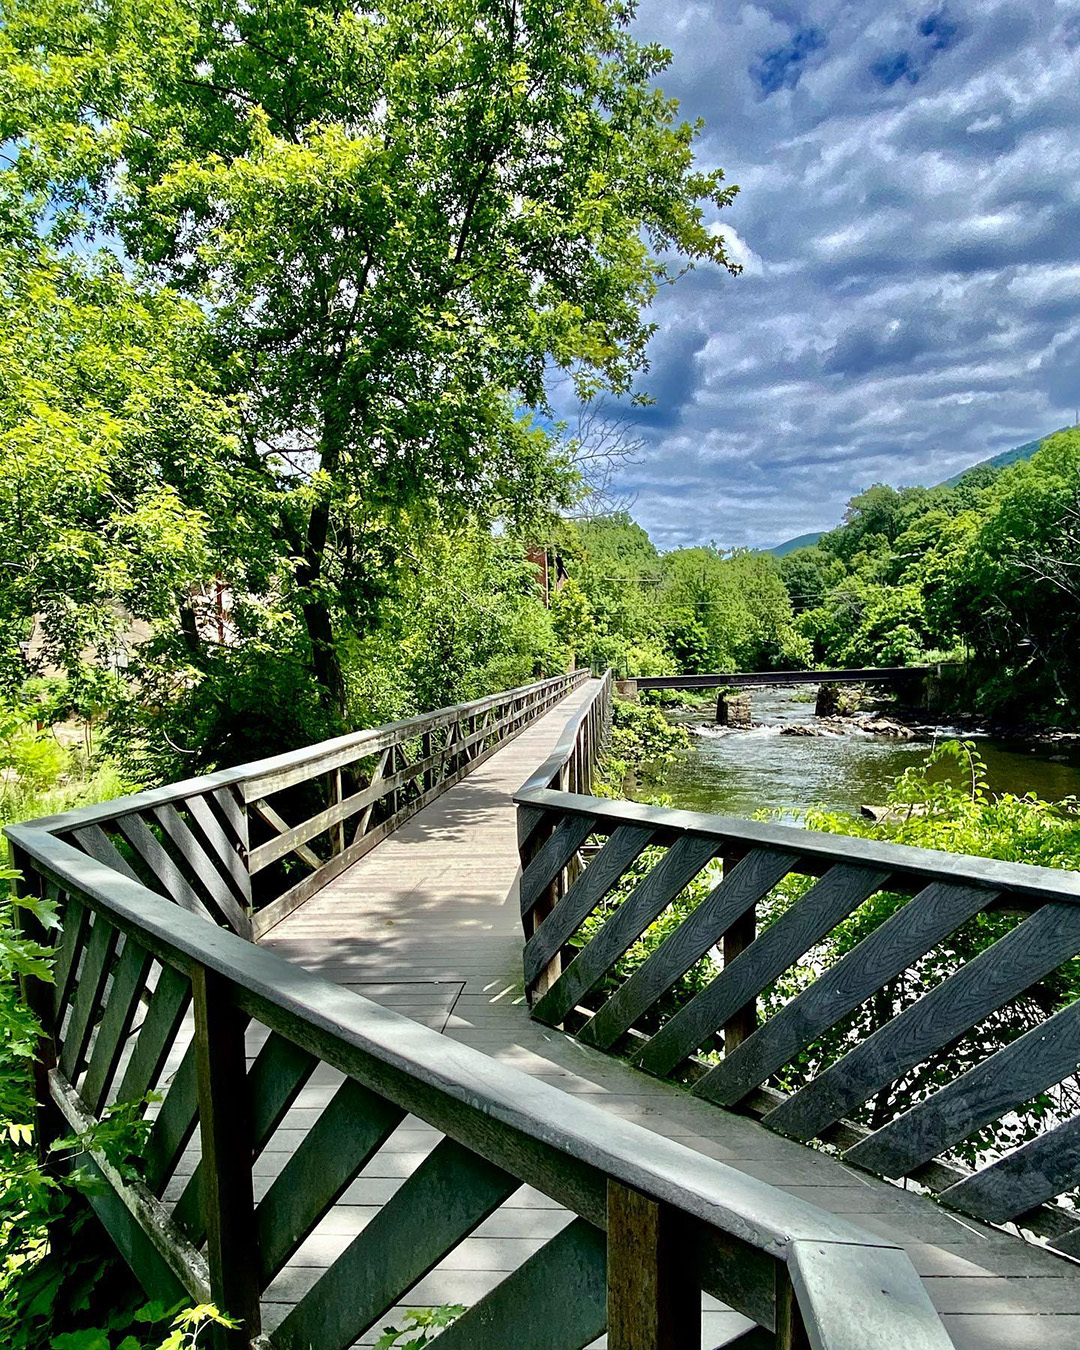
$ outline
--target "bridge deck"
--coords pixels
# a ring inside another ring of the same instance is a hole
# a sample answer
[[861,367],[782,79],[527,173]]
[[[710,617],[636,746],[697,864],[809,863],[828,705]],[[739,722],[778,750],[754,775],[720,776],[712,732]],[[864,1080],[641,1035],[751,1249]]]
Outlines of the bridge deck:
[[[263,943],[312,970],[574,1094],[582,1094],[609,1110],[890,1237],[908,1250],[957,1346],[981,1350],[1074,1350],[1080,1343],[1080,1267],[985,1226],[955,1216],[925,1198],[882,1182],[807,1147],[782,1139],[754,1122],[710,1105],[529,1020],[521,991],[521,939],[516,898],[516,830],[511,794],[553,749],[566,720],[589,690],[575,692],[272,930]],[[408,1295],[411,1306],[474,1301],[569,1220],[569,1215],[539,1193],[524,1187]],[[353,1184],[268,1292],[267,1329],[271,1329],[434,1144],[436,1133],[409,1119]],[[337,1076],[323,1065],[256,1166],[256,1183],[265,1189],[286,1158],[301,1138],[332,1090]],[[749,1325],[736,1314],[712,1302],[705,1318],[705,1343],[716,1347]]]

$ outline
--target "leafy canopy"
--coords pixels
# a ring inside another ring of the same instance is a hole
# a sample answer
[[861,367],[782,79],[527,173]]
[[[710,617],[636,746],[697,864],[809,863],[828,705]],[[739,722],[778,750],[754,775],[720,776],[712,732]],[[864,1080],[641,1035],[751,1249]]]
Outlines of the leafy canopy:
[[369,578],[393,557],[395,532],[431,518],[524,519],[567,497],[567,476],[545,435],[522,418],[522,408],[548,411],[551,373],[566,372],[583,398],[605,389],[627,394],[646,363],[647,307],[658,287],[698,260],[728,265],[721,240],[708,229],[703,207],[727,205],[735,191],[693,165],[696,126],[678,120],[676,106],[653,85],[670,54],[628,36],[634,6],[615,0],[383,0],[367,4],[156,0],[6,0],[0,43],[0,140],[19,140],[12,173],[57,242],[92,235],[117,238],[142,277],[195,299],[208,316],[211,358],[225,394],[238,398],[246,446],[289,491],[278,523],[294,561],[292,584],[315,673],[337,706],[344,701],[336,627],[366,628],[376,598]]

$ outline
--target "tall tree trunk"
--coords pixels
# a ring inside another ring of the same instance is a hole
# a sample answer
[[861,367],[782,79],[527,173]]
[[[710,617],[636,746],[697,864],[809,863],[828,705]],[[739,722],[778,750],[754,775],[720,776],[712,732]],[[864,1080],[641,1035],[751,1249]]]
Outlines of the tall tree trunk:
[[[321,689],[324,702],[339,715],[344,713],[345,697],[344,677],[336,648],[331,610],[320,588],[324,573],[324,562],[330,527],[331,497],[329,491],[313,507],[309,518],[302,558],[295,571],[296,585],[308,595],[302,602],[302,611],[311,650],[312,671]],[[336,441],[327,427],[324,431],[320,466],[333,478],[338,471],[339,457]]]

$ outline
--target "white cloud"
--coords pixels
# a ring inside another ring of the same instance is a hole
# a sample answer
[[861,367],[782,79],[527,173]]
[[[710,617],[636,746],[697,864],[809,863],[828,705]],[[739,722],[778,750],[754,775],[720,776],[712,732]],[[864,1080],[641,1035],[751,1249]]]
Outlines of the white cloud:
[[[640,385],[657,400],[641,417],[646,459],[625,474],[639,517],[665,547],[711,539],[727,544],[765,544],[837,521],[847,497],[874,481],[935,482],[979,459],[1063,425],[1080,395],[1080,85],[1075,78],[1077,50],[1060,40],[1060,14],[1016,0],[948,0],[957,35],[939,50],[919,38],[919,23],[941,7],[932,0],[808,0],[723,6],[698,0],[643,0],[636,31],[673,48],[674,63],[661,82],[689,117],[705,117],[702,167],[720,166],[743,191],[713,228],[745,271],[737,279],[703,267],[656,297],[652,368]],[[915,78],[893,76],[905,51]],[[784,53],[810,52],[786,67]]]
[[715,222],[709,228],[709,234],[723,239],[725,251],[729,259],[743,269],[743,274],[747,276],[762,276],[765,270],[765,266],[761,257],[744,241],[733,227],[721,222]]

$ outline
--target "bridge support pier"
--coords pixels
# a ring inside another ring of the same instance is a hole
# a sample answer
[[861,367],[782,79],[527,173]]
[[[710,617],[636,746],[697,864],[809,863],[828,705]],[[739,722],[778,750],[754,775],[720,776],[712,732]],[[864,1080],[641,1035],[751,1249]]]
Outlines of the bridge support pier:
[[752,696],[747,690],[722,689],[718,693],[716,709],[716,724],[733,728],[747,730],[752,728]]

